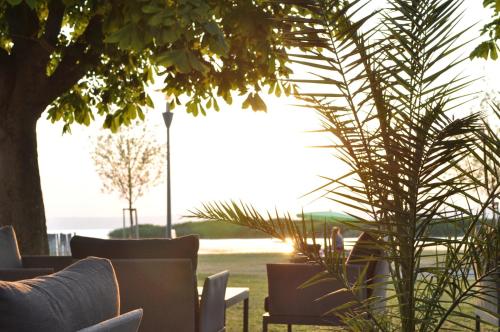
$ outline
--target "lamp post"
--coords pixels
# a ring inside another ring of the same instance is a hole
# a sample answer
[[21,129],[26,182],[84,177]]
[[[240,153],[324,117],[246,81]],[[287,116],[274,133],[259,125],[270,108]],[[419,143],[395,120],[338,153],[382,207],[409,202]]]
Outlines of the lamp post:
[[170,113],[169,104],[167,100],[166,107],[166,112],[162,113],[167,130],[167,200],[166,235],[167,238],[171,238],[172,221],[171,216],[171,193],[170,172],[171,167],[170,158],[170,143],[169,132],[173,117],[173,113],[171,111]]

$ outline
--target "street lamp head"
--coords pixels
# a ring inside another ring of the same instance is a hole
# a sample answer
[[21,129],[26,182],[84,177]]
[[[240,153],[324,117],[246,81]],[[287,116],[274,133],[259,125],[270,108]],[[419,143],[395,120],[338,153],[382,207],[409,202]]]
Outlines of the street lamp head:
[[172,122],[173,117],[173,113],[171,112],[170,111],[169,106],[167,101],[166,112],[162,113],[165,124],[167,128],[170,128],[170,126]]

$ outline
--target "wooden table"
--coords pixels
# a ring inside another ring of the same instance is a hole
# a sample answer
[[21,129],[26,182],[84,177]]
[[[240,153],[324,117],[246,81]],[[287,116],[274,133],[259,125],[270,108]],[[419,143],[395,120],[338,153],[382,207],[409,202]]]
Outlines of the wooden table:
[[[249,288],[243,287],[227,287],[225,295],[225,303],[226,309],[243,301],[243,331],[248,332],[249,303]],[[198,287],[198,293],[202,295],[203,287]]]

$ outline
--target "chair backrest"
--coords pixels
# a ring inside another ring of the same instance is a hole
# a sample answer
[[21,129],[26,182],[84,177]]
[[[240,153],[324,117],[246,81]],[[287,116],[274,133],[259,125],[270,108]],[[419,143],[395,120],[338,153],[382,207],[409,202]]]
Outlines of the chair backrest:
[[225,327],[225,293],[229,275],[229,271],[224,271],[211,276],[210,276],[205,279],[200,305],[199,332],[215,332],[224,331]]
[[0,228],[0,268],[21,268],[22,264],[21,257],[19,251],[15,232],[12,226],[4,226]]
[[[374,287],[376,284],[383,281],[383,276],[388,276],[388,265],[384,257],[383,251],[374,238],[369,233],[363,232],[358,238],[351,251],[346,261],[346,265],[359,265],[364,267],[368,263],[368,267],[366,273],[366,278],[368,287],[366,293],[367,297],[371,297],[376,287]],[[385,287],[378,289],[377,287],[377,296],[385,295],[384,291]]]
[[195,332],[195,311],[197,302],[196,283],[193,276],[190,259],[112,259],[119,285],[121,302],[121,314],[135,309],[143,308],[144,314],[140,328],[140,332],[151,331]]
[[[194,324],[198,308],[198,300],[196,270],[199,245],[199,238],[195,235],[191,235],[172,239],[152,239],[110,240],[76,236],[72,238],[70,244],[73,257],[78,258],[86,257],[90,255],[112,259],[117,273],[123,307],[122,313],[142,307],[145,311],[140,331],[195,331],[190,322]],[[143,285],[156,285],[147,292],[142,291]],[[187,270],[191,271],[191,277],[185,275]],[[188,263],[179,261],[188,259]],[[188,288],[192,294],[186,294]],[[185,301],[181,296],[186,296]],[[159,264],[155,267],[155,262]]]
[[346,292],[339,292],[334,296],[330,296],[318,301],[318,299],[332,292],[343,288],[341,282],[332,279],[313,285],[303,288],[299,287],[314,276],[323,271],[323,269],[320,265],[295,263],[288,263],[286,264],[267,264],[268,285],[269,297],[269,314],[274,315],[311,316],[318,317],[322,316],[332,309],[342,304],[354,299],[350,293]]
[[101,257],[111,259],[147,258],[190,259],[192,265],[193,273],[196,273],[197,265],[197,258],[199,246],[199,238],[195,234],[172,239],[102,239],[79,236],[74,236],[70,242],[72,256],[79,259],[91,256]]
[[42,255],[38,256],[34,255],[25,255],[22,259],[23,268],[33,269],[34,268],[42,269],[40,268],[51,268],[56,272],[62,270],[67,267],[76,262],[78,260],[70,256],[46,256]]
[[137,309],[122,315],[110,319],[89,327],[83,329],[77,332],[137,332],[139,328],[143,314],[143,309]]
[[388,285],[387,284],[390,275],[389,264],[387,260],[382,257],[376,264],[372,278],[368,282],[373,285],[371,292],[371,297],[379,297],[384,298],[386,297],[387,289]]

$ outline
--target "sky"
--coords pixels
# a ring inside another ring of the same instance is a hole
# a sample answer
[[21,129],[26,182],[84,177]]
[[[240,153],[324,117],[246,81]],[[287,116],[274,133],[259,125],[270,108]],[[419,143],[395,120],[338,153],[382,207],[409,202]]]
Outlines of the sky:
[[[172,211],[175,219],[186,214],[187,210],[199,207],[202,202],[233,199],[247,201],[262,209],[279,209],[283,211],[299,211],[308,204],[312,197],[300,200],[301,196],[323,182],[316,176],[336,165],[326,150],[307,148],[305,146],[323,144],[328,141],[319,135],[304,132],[318,128],[316,116],[312,111],[293,109],[284,105],[284,100],[268,99],[268,113],[256,113],[252,111],[239,109],[239,103],[235,102],[232,108],[224,107],[220,113],[212,112],[207,116],[193,117],[180,108],[176,108],[170,134],[171,145]],[[127,204],[116,195],[101,193],[101,183],[90,156],[93,148],[91,138],[99,134],[100,121],[89,128],[74,127],[71,135],[61,135],[61,126],[44,120],[38,124],[39,149],[39,159],[46,212],[48,219],[56,217],[120,217],[122,208]],[[139,216],[161,216],[165,214],[166,188],[164,182],[137,201]],[[161,113],[164,109],[163,103],[157,102],[158,107],[147,114],[153,132],[161,143],[167,141]],[[328,204],[316,202],[310,209],[328,209]]]
[[[268,113],[241,110],[241,100],[236,99],[231,106],[223,105],[220,112],[210,111],[207,116],[192,117],[181,107],[176,107],[170,133],[171,144],[172,212],[175,223],[190,210],[199,207],[204,202],[226,200],[240,200],[252,204],[260,210],[276,210],[294,214],[302,211],[343,211],[328,199],[318,199],[319,194],[302,196],[324,183],[320,176],[333,177],[342,173],[345,167],[333,158],[331,150],[311,147],[330,143],[326,134],[307,132],[320,128],[317,114],[311,110],[291,106],[296,102],[291,98],[278,98],[264,95],[268,108]],[[117,194],[103,193],[101,183],[91,158],[92,139],[99,134],[103,119],[98,119],[89,127],[73,126],[71,134],[62,135],[62,123],[51,124],[43,114],[37,126],[40,171],[45,205],[49,227],[57,218],[89,218],[106,217],[121,218],[122,210],[127,204]],[[164,181],[136,202],[139,217],[158,223],[164,222],[166,207],[166,186]],[[476,60],[463,65],[464,72],[476,76],[484,76],[485,80],[478,82],[475,87],[481,90],[499,86],[500,62]],[[167,141],[161,113],[165,110],[164,96],[157,94],[154,99],[155,107],[147,112],[148,124],[152,134],[161,142]],[[481,7],[481,1],[468,0],[464,26],[486,16]],[[466,107],[473,108],[474,102]]]

